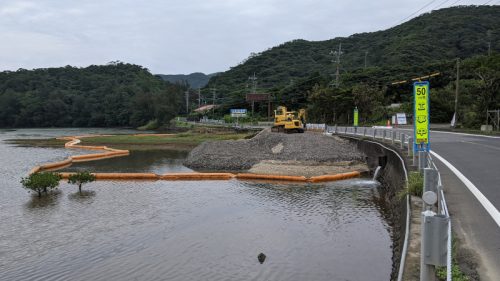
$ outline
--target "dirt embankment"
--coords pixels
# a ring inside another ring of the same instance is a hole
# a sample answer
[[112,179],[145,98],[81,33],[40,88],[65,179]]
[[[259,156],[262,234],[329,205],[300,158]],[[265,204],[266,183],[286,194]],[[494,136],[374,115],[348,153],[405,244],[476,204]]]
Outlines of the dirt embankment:
[[257,173],[310,176],[345,172],[356,170],[365,170],[365,155],[359,151],[355,146],[348,141],[335,137],[327,136],[317,133],[292,134],[276,133],[265,130],[249,140],[207,142],[203,143],[191,151],[184,164],[192,169],[201,170],[236,171],[247,170]]

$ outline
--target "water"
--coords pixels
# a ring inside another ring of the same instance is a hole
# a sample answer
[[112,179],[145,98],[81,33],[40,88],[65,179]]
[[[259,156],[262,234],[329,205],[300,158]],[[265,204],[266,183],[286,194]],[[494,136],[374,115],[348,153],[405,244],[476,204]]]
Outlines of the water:
[[[290,185],[235,181],[175,182],[159,181],[153,182],[143,181],[95,182],[84,186],[83,196],[78,194],[77,187],[62,183],[58,192],[39,200],[22,189],[19,181],[34,165],[65,158],[76,151],[51,148],[21,148],[6,144],[3,140],[22,136],[27,138],[77,134],[76,130],[34,130],[0,131],[0,280],[389,280],[391,269],[391,230],[384,218],[384,206],[378,203],[375,182],[361,179],[325,184],[294,184]],[[121,171],[128,171],[127,162],[136,170],[157,172],[186,171],[180,164],[183,156],[172,152],[145,154],[138,152],[131,162],[126,157],[105,160],[106,165],[96,162],[81,163],[68,169],[91,169],[110,172],[114,166]],[[261,265],[256,256],[262,252],[268,257]],[[106,130],[101,133],[114,133]]]
[[374,172],[374,174],[372,180],[375,181],[377,180],[379,173],[382,167],[381,166],[377,166],[377,167]]

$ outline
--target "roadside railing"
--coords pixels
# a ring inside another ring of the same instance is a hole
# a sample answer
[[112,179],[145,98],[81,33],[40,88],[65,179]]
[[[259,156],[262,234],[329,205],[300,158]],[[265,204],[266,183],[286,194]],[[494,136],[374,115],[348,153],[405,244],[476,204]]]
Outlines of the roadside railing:
[[[404,154],[406,151],[407,156],[412,159],[412,163],[424,177],[423,196],[423,208],[421,224],[421,250],[420,281],[434,280],[435,266],[446,266],[447,272],[447,281],[452,281],[451,271],[452,269],[452,246],[451,223],[441,180],[441,176],[429,152],[424,152],[414,153],[413,149],[414,145],[414,140],[411,132],[404,132],[400,131],[396,128],[372,127],[356,127],[334,126],[326,126],[325,131],[327,133],[357,137],[367,138],[384,143],[388,142],[397,147]],[[407,216],[407,227],[398,277],[398,281],[403,279],[404,265],[407,253],[409,222],[409,216]],[[406,198],[409,206],[409,197]],[[411,212],[408,208],[407,212]]]

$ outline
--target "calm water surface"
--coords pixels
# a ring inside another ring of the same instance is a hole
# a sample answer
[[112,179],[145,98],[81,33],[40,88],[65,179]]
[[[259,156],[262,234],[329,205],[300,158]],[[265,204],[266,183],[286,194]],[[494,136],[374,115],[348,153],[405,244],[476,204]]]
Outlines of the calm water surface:
[[[354,180],[325,184],[298,184],[293,185],[232,181],[178,182],[96,182],[84,186],[85,194],[79,195],[76,187],[63,183],[57,192],[40,200],[22,189],[19,181],[34,165],[61,159],[77,152],[60,148],[28,148],[9,145],[3,140],[15,138],[35,138],[88,133],[115,133],[124,131],[77,129],[39,130],[0,131],[0,280],[374,280],[389,280],[391,269],[391,230],[383,216],[383,207],[377,203],[377,193],[373,182],[365,180]],[[131,156],[77,165],[68,169],[90,169],[94,171],[149,171],[159,173],[190,170],[180,165],[185,154],[170,152],[133,152]],[[258,262],[257,255],[262,252],[268,257],[262,265]]]

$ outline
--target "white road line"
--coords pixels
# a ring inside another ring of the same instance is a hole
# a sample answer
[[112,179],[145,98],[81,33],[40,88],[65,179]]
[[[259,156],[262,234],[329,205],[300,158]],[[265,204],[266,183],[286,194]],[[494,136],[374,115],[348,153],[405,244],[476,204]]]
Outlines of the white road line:
[[450,163],[438,154],[431,150],[431,154],[439,160],[449,168],[465,185],[477,199],[497,224],[500,228],[500,213],[493,205],[477,188],[472,182],[468,179],[456,168]]
[[479,143],[467,141],[461,141],[459,142],[465,143],[477,145],[485,147],[496,150],[500,150],[500,146],[498,147],[496,147],[492,146]]

